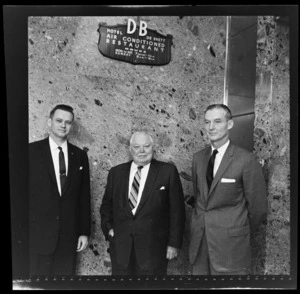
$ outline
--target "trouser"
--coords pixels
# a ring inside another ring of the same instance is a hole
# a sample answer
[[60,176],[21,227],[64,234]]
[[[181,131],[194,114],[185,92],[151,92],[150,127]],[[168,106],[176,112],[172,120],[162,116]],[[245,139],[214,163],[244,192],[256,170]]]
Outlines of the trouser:
[[65,241],[63,237],[60,236],[56,247],[54,252],[50,254],[44,254],[30,253],[30,271],[31,275],[45,275],[49,276],[62,275],[75,275],[76,259],[76,248],[71,245],[69,241]]
[[197,254],[195,262],[192,267],[193,276],[194,275],[247,275],[250,273],[250,269],[242,269],[237,271],[231,272],[217,272],[213,267],[210,261],[208,249],[207,240],[205,231],[204,231],[200,246]]
[[167,267],[168,261],[166,258],[162,260],[161,261],[159,265],[156,266],[158,267],[152,268],[144,268],[140,267],[137,261],[136,252],[134,243],[134,239],[132,237],[132,244],[129,263],[127,267],[123,267],[119,265],[115,262],[113,254],[111,254],[112,270],[112,275],[166,275],[167,273]]

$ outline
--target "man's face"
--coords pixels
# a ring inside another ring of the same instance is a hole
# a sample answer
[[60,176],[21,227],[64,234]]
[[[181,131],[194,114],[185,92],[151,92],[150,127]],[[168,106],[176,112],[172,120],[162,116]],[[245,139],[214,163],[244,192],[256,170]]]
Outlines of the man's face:
[[233,120],[227,120],[226,115],[226,110],[222,109],[215,108],[215,109],[208,110],[205,115],[205,127],[207,134],[208,137],[212,144],[216,146],[217,147],[221,147],[228,140],[229,136],[229,131],[233,126]]
[[152,159],[153,155],[153,145],[148,135],[141,133],[142,134],[136,133],[138,134],[135,134],[132,140],[132,143],[130,147],[130,152],[135,163],[135,164],[144,166],[145,165],[149,163]]
[[71,129],[72,124],[73,120],[73,116],[70,112],[59,109],[57,109],[54,114],[52,118],[53,119],[49,119],[48,124],[50,128],[50,135],[55,138],[60,139],[66,139]]

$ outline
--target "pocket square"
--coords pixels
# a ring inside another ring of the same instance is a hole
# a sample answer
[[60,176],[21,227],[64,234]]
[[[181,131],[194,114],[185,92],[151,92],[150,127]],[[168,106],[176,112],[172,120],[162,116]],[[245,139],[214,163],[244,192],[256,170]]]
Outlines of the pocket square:
[[235,179],[223,178],[221,179],[221,183],[233,183],[237,181]]
[[80,165],[79,170],[82,170],[83,168],[83,166],[81,166]]
[[163,186],[159,189],[161,190],[165,190],[165,186]]

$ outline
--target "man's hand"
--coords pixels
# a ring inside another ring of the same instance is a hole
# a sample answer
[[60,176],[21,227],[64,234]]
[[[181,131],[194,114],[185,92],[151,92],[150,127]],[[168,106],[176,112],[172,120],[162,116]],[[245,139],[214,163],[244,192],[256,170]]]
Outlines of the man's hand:
[[88,237],[83,235],[78,238],[77,250],[75,251],[79,252],[83,250],[87,247],[88,243]]
[[167,249],[167,253],[166,258],[170,260],[177,257],[178,251],[178,249],[170,246],[168,246]]

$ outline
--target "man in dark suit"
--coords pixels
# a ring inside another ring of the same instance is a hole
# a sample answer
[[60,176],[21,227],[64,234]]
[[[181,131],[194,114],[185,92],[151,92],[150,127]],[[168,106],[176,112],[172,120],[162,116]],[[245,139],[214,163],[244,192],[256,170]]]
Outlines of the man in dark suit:
[[185,222],[185,211],[183,191],[177,168],[172,164],[158,161],[153,159],[153,141],[150,135],[144,132],[137,132],[132,135],[130,142],[130,152],[134,160],[114,167],[109,171],[105,193],[100,210],[101,218],[101,226],[106,239],[109,240],[113,275],[166,275],[168,261],[176,257],[182,245]]
[[71,275],[75,273],[76,253],[85,249],[88,243],[88,237],[90,233],[90,189],[89,164],[86,152],[68,142],[67,138],[74,120],[74,115],[72,107],[62,104],[56,106],[50,113],[48,124],[50,128],[50,136],[45,139],[38,141],[29,144],[29,165],[30,169],[29,180],[30,197],[29,201],[30,209],[30,271],[31,275]]
[[192,214],[189,253],[189,259],[193,267],[193,275],[236,275],[249,274],[251,263],[250,233],[254,233],[266,216],[267,210],[267,203],[265,182],[260,164],[252,153],[233,144],[229,139],[229,130],[234,126],[230,109],[222,104],[215,104],[209,106],[205,112],[205,127],[211,146],[206,148],[195,154],[193,158],[192,173],[195,201],[195,207]]

